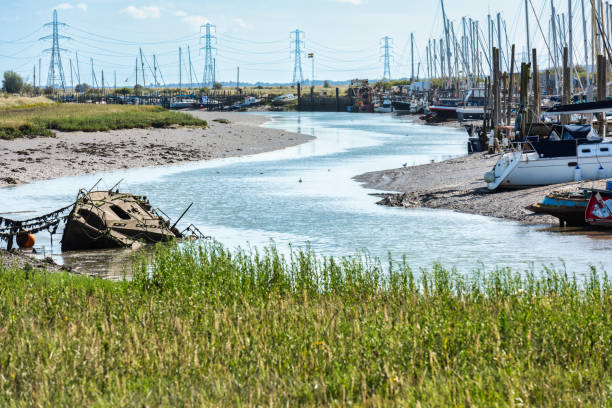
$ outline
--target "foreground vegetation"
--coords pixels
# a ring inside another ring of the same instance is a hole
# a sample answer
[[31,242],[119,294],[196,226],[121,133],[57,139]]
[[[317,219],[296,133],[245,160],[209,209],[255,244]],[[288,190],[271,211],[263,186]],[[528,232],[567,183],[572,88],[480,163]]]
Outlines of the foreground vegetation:
[[262,253],[231,253],[215,243],[202,247],[158,247],[147,263],[143,259],[135,263],[133,281],[115,282],[28,270],[0,270],[0,405],[95,406],[345,405],[474,406],[610,406],[612,402],[612,286],[606,275],[595,272],[578,280],[545,268],[541,275],[515,274],[505,269],[465,278],[436,265],[431,271],[413,273],[405,263],[385,265],[367,258],[317,260],[312,253],[297,252],[285,260],[272,248]]
[[10,139],[27,136],[53,136],[52,130],[63,131],[104,131],[120,129],[145,128],[153,127],[160,128],[168,127],[173,125],[206,127],[207,123],[186,113],[171,111],[155,106],[76,104],[50,104],[41,102],[23,105],[4,107],[0,106],[0,139]]

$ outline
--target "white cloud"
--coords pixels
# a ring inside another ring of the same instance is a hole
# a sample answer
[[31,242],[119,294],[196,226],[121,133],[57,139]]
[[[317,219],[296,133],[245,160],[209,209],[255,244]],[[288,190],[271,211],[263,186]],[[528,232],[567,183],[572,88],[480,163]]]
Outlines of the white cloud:
[[205,17],[194,15],[196,16],[187,16],[181,19],[185,22],[190,25],[195,29],[199,29],[200,26],[205,24],[209,22],[208,19],[204,18]]
[[122,14],[126,14],[135,19],[155,19],[160,18],[161,12],[160,8],[156,6],[145,6],[139,7],[133,6],[129,6],[119,11]]
[[367,0],[332,0],[339,3],[346,3],[356,5],[366,4],[367,2]]
[[173,12],[174,16],[181,17],[186,17],[187,15],[188,14],[184,11],[180,10]]
[[250,28],[251,26],[251,25],[246,23],[243,19],[239,18],[235,18],[231,20],[239,26],[243,28]]
[[86,10],[87,12],[87,4],[85,3],[78,3],[76,7],[81,10],[85,12]]
[[72,9],[73,7],[71,4],[67,3],[61,3],[55,7],[55,9],[60,10],[65,10]]

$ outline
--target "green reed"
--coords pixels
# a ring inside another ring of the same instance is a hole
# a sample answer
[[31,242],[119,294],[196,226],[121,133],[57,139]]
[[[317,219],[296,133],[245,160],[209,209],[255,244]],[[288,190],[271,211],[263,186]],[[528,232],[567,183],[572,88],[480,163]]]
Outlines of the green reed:
[[17,137],[34,136],[53,136],[53,130],[60,131],[84,131],[88,132],[140,128],[163,128],[175,125],[186,126],[206,127],[208,123],[183,112],[170,111],[158,106],[108,105],[84,104],[40,104],[28,106],[0,109],[0,139],[12,139]]
[[114,282],[33,270],[3,270],[0,278],[0,405],[200,406],[257,405],[288,406],[304,405],[507,406],[610,406],[612,402],[612,286],[605,272],[592,269],[589,275],[577,277],[550,269],[520,273],[501,268],[490,271],[478,270],[467,276],[435,264],[430,270],[412,271],[408,259],[383,261],[372,257],[322,258],[309,251],[295,250],[285,257],[272,247],[259,251],[230,251],[217,243],[201,245],[159,246],[150,254],[134,261],[132,281]]

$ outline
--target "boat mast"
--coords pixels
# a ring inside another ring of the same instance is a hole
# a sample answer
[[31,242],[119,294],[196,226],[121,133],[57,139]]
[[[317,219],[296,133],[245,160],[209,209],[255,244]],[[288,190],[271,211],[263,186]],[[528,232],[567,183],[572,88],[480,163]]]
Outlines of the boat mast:
[[587,97],[587,101],[591,101],[592,99],[591,89],[590,72],[591,71],[589,63],[588,52],[588,43],[587,38],[588,38],[586,21],[585,12],[584,0],[581,0],[582,12],[583,34],[584,40],[583,38],[584,46],[584,54],[586,73]]
[[[553,60],[557,62],[558,50],[557,34],[556,23],[556,15],[553,0],[551,0],[551,15],[552,25],[551,30],[552,28],[553,44],[553,54],[554,52]],[[555,92],[558,96],[559,84],[559,78],[557,70],[555,70]]]
[[449,76],[448,74],[449,82],[449,86],[450,88],[451,72],[451,53],[449,35],[449,23],[446,16],[444,5],[444,1],[440,0],[444,23],[445,35],[445,40],[447,59],[447,65]]
[[414,80],[414,35],[411,31],[411,80]]
[[568,39],[569,59],[570,81],[570,94],[573,94],[573,43],[572,10],[572,0],[568,0]]
[[[527,54],[528,59],[528,63],[531,63],[531,53],[530,40],[529,19],[528,4],[528,0],[525,0],[525,13],[526,33]],[[570,1],[572,0],[567,0]]]
[[503,61],[503,51],[501,37],[501,26],[502,28],[501,21],[501,13],[497,12],[497,27],[498,47],[500,55],[500,66],[502,65]]

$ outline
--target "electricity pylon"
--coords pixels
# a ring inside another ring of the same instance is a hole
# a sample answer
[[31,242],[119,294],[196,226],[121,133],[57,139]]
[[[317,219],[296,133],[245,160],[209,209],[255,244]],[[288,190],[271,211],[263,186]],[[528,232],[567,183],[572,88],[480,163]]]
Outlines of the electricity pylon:
[[383,55],[380,57],[384,59],[384,71],[383,78],[389,80],[391,79],[390,65],[390,61],[393,57],[391,55],[391,51],[393,47],[392,40],[389,36],[384,36],[381,40],[384,44],[379,48],[383,50]]
[[302,60],[302,48],[304,48],[304,32],[298,29],[294,30],[296,31],[291,32],[291,45],[294,57],[293,84],[299,83],[303,83]]
[[59,34],[59,27],[67,25],[64,23],[58,22],[57,11],[53,10],[53,21],[44,25],[45,27],[52,26],[52,34],[44,37],[41,37],[40,40],[45,40],[52,39],[52,48],[44,50],[47,52],[51,52],[51,57],[47,82],[47,86],[53,89],[61,87],[65,91],[65,81],[63,68],[61,60],[61,51],[68,51],[59,47],[59,39],[72,39],[69,37]]
[[213,46],[213,41],[216,45],[217,38],[214,34],[217,27],[208,23],[200,27],[200,33],[205,35],[201,35],[200,40],[204,39],[204,46],[200,48],[205,50],[204,70],[203,79],[203,85],[212,87],[216,81],[213,52],[217,52],[217,48]]

